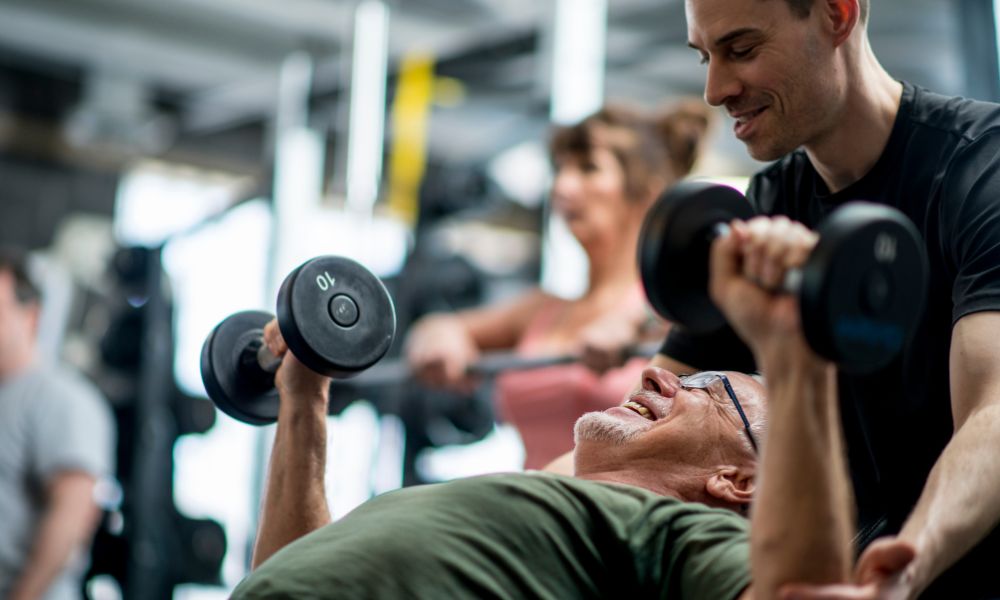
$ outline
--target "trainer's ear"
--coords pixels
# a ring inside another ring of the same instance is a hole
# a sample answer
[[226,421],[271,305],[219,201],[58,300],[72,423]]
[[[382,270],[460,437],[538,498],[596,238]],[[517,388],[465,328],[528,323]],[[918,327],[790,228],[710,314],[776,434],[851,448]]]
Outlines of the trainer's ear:
[[824,0],[825,17],[833,37],[834,45],[838,47],[848,39],[860,22],[860,9],[859,0]]
[[725,466],[719,469],[706,481],[706,490],[708,494],[725,504],[740,508],[741,512],[750,505],[755,489],[754,479],[756,471],[750,467]]

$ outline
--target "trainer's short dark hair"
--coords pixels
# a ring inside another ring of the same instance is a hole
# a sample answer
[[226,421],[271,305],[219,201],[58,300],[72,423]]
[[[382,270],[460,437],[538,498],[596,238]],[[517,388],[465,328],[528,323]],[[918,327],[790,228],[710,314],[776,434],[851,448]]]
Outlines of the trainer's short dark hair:
[[[793,13],[801,18],[809,17],[812,7],[815,3],[815,0],[785,0],[790,7]],[[863,24],[867,23],[869,8],[869,0],[859,0],[860,14],[860,22]]]
[[15,296],[22,305],[39,303],[41,299],[41,291],[29,274],[26,252],[18,248],[4,245],[0,250],[0,271],[8,271],[13,275],[15,283]]

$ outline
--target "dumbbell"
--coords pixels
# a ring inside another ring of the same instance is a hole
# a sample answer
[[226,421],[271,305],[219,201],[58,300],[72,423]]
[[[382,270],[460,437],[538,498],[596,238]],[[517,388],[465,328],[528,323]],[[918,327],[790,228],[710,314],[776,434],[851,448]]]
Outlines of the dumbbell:
[[[891,207],[865,202],[849,202],[832,212],[817,228],[819,239],[802,268],[789,270],[780,291],[798,295],[802,327],[808,344],[819,354],[851,372],[869,372],[886,366],[898,353],[916,329],[926,297],[928,262],[919,232],[903,214]],[[729,186],[687,180],[665,191],[648,213],[642,227],[638,249],[641,278],[650,304],[660,315],[696,333],[708,333],[724,325],[725,318],[709,297],[708,285],[710,245],[717,236],[726,234],[730,220],[752,218],[755,214],[744,195]]]
[[[383,283],[362,265],[345,257],[325,256],[307,261],[291,272],[280,286],[277,301],[277,318],[279,329],[291,352],[306,366],[316,372],[335,378],[350,378],[370,367],[383,357],[393,341],[396,323],[392,301]],[[238,420],[257,426],[272,423],[277,419],[279,401],[274,382],[274,375],[280,363],[263,342],[263,327],[275,317],[263,311],[243,311],[226,318],[215,327],[204,342],[201,355],[201,376],[209,396],[221,411]]]

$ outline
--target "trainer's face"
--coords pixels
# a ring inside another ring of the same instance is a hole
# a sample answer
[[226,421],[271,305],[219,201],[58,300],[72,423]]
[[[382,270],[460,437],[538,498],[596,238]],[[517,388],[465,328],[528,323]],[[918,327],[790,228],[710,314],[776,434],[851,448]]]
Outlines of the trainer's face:
[[816,2],[807,18],[794,14],[785,0],[685,0],[689,45],[698,51],[706,67],[705,98],[710,105],[724,107],[735,120],[734,131],[736,137],[745,143],[751,156],[759,160],[774,160],[801,146],[817,141],[835,124],[838,103],[842,99],[830,36],[825,33],[825,2]]

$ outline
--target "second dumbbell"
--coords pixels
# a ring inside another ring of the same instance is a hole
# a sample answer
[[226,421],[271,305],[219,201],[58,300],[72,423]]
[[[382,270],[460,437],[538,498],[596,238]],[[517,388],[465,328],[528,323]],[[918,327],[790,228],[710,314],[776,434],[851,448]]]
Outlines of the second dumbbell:
[[[342,257],[328,256],[310,260],[293,271],[284,281],[278,294],[277,307],[278,326],[291,352],[313,371],[335,378],[349,378],[365,370],[382,358],[391,345],[395,332],[395,313],[390,296],[380,280],[357,262]],[[274,374],[280,362],[263,344],[263,327],[275,317],[262,311],[244,311],[230,316],[213,329],[203,345],[201,357],[201,375],[209,396],[222,411],[235,419],[252,424],[267,424],[275,421],[278,413],[278,394],[274,387]]]

